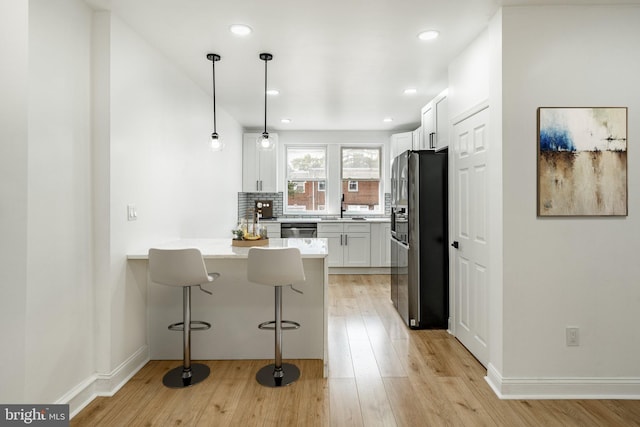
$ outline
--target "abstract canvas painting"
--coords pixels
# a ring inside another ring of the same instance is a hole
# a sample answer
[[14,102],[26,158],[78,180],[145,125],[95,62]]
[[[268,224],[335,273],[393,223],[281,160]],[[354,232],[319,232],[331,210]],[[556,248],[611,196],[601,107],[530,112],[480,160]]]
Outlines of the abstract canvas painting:
[[579,108],[542,107],[538,109],[538,216],[627,216],[627,107]]

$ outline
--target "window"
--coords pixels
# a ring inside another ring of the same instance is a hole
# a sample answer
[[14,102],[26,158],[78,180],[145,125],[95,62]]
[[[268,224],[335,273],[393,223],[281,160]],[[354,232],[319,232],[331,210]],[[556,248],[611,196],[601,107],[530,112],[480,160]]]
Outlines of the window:
[[342,148],[341,153],[341,168],[342,194],[344,197],[344,207],[347,212],[359,213],[368,212],[381,211],[381,181],[381,148]]
[[286,175],[287,189],[285,205],[285,212],[310,213],[324,211],[326,203],[325,199],[327,174],[326,159],[326,149],[322,147],[300,147],[286,146]]

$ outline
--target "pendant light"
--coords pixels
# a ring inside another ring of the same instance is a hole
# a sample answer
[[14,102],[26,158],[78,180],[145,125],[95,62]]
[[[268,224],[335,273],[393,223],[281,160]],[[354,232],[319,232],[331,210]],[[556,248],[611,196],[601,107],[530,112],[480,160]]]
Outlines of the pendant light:
[[211,133],[210,147],[212,151],[221,151],[224,147],[223,141],[220,136],[217,132],[216,113],[216,98],[215,75],[215,63],[221,59],[220,55],[214,53],[210,53],[206,55],[207,59],[211,61],[212,65],[213,97],[213,121],[214,127],[212,135]]
[[265,106],[264,113],[264,132],[258,137],[257,141],[257,145],[258,149],[263,151],[272,150],[275,146],[275,138],[269,135],[267,131],[267,62],[273,59],[273,55],[269,53],[261,53],[259,56],[260,59],[264,61],[265,67],[265,81],[264,94],[265,100],[264,102]]

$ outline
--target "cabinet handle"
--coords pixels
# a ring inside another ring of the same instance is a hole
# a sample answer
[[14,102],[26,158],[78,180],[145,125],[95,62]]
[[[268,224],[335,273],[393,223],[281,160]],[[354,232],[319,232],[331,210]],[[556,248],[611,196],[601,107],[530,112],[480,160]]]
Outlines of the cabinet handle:
[[345,246],[348,245],[348,235],[343,236],[345,237]]
[[341,233],[340,238],[340,245],[343,246],[343,236]]
[[256,191],[259,191],[259,180],[256,180]]
[[429,134],[429,148],[434,149],[435,149],[435,132],[433,132]]

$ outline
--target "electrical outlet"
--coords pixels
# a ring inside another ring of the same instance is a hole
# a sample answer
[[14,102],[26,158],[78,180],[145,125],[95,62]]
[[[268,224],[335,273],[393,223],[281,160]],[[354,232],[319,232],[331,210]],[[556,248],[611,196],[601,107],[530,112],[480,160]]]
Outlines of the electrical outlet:
[[567,327],[566,330],[566,345],[569,346],[578,346],[580,345],[579,338],[579,328],[577,327]]

